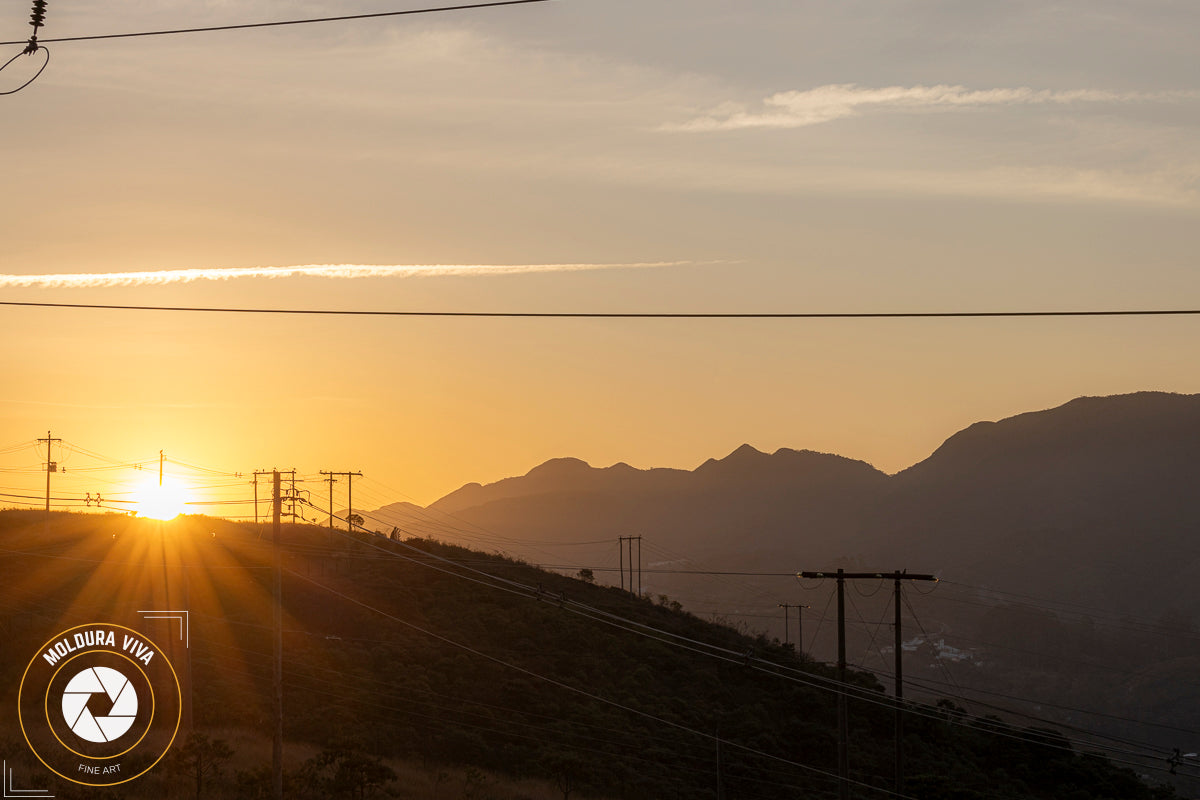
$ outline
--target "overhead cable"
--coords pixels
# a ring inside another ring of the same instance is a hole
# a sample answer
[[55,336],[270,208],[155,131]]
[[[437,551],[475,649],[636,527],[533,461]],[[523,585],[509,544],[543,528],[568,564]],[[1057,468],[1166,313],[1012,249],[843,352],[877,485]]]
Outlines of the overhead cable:
[[[130,32],[62,37],[44,40],[55,43],[152,37],[157,36],[216,32],[360,20],[486,8],[546,2],[550,0],[497,0],[490,2],[402,10],[337,16],[269,21],[264,22]],[[23,44],[23,42],[0,42],[1,45]]]
[[534,311],[483,311],[266,308],[195,306],[159,306],[124,304],[64,303],[21,301],[0,301],[0,306],[77,309],[220,313],[395,317],[523,318],[638,319],[946,319],[969,318],[1031,318],[1191,316],[1200,315],[1200,308],[1156,309],[1121,309],[970,311],[785,312],[641,312],[619,311],[597,312],[563,311],[540,312]]

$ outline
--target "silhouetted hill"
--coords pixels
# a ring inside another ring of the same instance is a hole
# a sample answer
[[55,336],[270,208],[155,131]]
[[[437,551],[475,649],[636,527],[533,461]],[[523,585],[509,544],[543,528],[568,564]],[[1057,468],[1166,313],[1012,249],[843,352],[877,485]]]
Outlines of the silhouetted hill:
[[1180,552],[1200,525],[1200,504],[1191,501],[1200,480],[1200,396],[1147,392],[1114,397],[1077,399],[1053,409],[973,425],[947,439],[929,458],[891,477],[864,463],[829,454],[783,449],[768,455],[745,444],[722,459],[710,459],[694,470],[636,469],[625,464],[596,469],[575,458],[554,459],[521,476],[486,485],[468,484],[422,511],[406,507],[404,519],[427,535],[465,543],[482,530],[510,541],[509,553],[543,560],[520,542],[576,542],[642,534],[666,553],[750,567],[822,568],[839,558],[870,562],[869,569],[897,564],[921,571],[939,571],[965,581],[1024,590],[1053,583],[1059,593],[1093,604],[1115,600],[1107,585],[1117,576],[1139,589],[1135,607],[1138,613],[1175,607],[1200,612],[1200,566],[1193,551]]
[[[1040,701],[1037,711],[1173,748],[1169,725],[1192,731],[1200,726],[1194,676],[1196,647],[1200,647],[1200,502],[1200,396],[1144,392],[1122,396],[1078,398],[1058,407],[972,425],[950,437],[930,457],[893,476],[840,456],[784,449],[769,455],[747,446],[691,470],[637,470],[624,464],[599,470],[575,459],[555,459],[518,478],[464,488],[419,513],[413,530],[444,541],[469,543],[573,571],[573,565],[594,567],[600,581],[617,584],[617,536],[644,535],[644,591],[678,598],[686,608],[785,638],[778,603],[807,603],[804,649],[826,659],[834,657],[827,586],[800,585],[788,575],[803,569],[905,570],[937,573],[947,582],[926,599],[910,591],[918,623],[915,677],[955,671],[966,684]],[[889,669],[875,620],[888,619],[887,592],[857,599],[850,648],[885,672]],[[708,571],[756,573],[760,576],[710,576]],[[1071,708],[1104,712],[1107,717],[1082,716]]]
[[693,471],[670,469],[639,470],[624,464],[596,469],[577,459],[554,459],[521,476],[486,485],[470,484],[429,506],[429,511],[454,517],[458,522],[517,539],[569,542],[641,534],[653,537],[656,545],[669,550],[683,550],[693,557],[730,556],[732,552],[789,553],[793,558],[831,556],[830,535],[848,537],[860,526],[862,512],[878,501],[888,476],[867,464],[834,455],[784,449],[768,455],[745,444],[721,460],[709,460]]
[[[303,800],[358,796],[533,798],[517,782],[537,777],[557,796],[606,798],[753,797],[767,800],[832,794],[838,690],[848,692],[853,797],[888,797],[892,781],[894,714],[874,678],[853,670],[836,690],[833,671],[763,637],[746,636],[661,603],[493,556],[421,539],[395,540],[288,524],[282,530],[283,704],[287,751],[317,754],[285,776],[286,796]],[[182,674],[200,732],[264,744],[271,738],[272,546],[259,526],[190,516],[163,524],[118,515],[0,513],[0,605],[5,646],[0,652],[0,718],[13,720],[16,690],[26,662],[59,632],[75,625],[124,624],[153,637]],[[971,715],[950,702],[931,707],[912,703],[906,716],[907,795],[932,800],[992,797],[1039,800],[1159,797],[1129,771],[1076,749],[1058,733]],[[237,775],[210,773],[205,797],[269,797],[268,747],[258,746],[262,761]],[[165,763],[121,790],[122,798],[167,797],[200,791],[191,774]],[[7,764],[59,797],[83,797],[41,769],[9,729],[0,732]],[[373,786],[362,770],[382,757],[404,759],[420,772],[421,785]],[[187,644],[173,621],[139,614],[137,608],[189,609]],[[464,772],[465,782],[437,792],[451,768]]]
[[[902,557],[981,583],[1020,592],[1048,586],[1082,604],[1116,607],[1138,615],[1177,607],[1200,612],[1200,552],[1189,543],[1200,525],[1200,506],[1194,500],[1200,481],[1200,397],[1149,392],[1115,397],[1078,399],[1051,410],[1023,414],[993,423],[977,423],[951,437],[927,459],[891,478],[888,492],[864,526],[859,544],[889,562]],[[1113,585],[1123,586],[1120,599],[1114,595]]]

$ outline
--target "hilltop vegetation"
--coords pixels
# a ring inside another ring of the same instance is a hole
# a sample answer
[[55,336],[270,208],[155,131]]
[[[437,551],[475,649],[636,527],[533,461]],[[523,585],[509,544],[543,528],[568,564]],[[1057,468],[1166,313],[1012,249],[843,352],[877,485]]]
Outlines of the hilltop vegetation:
[[[291,757],[288,796],[696,798],[766,798],[822,797],[836,792],[836,713],[831,668],[801,658],[791,648],[688,615],[665,597],[654,600],[535,569],[529,565],[427,540],[392,541],[287,524],[284,528],[285,728]],[[270,740],[270,530],[198,517],[162,524],[112,517],[56,515],[48,525],[32,513],[0,513],[0,620],[6,640],[0,674],[3,719],[11,719],[16,685],[25,663],[48,637],[69,626],[103,619],[144,629],[161,640],[169,635],[164,625],[139,619],[135,609],[187,607],[191,612],[190,653],[195,728],[210,739],[239,742],[225,769],[206,775],[204,797],[265,797],[266,772],[246,759]],[[970,717],[952,704],[913,708],[906,721],[907,794],[923,798],[1146,798],[1171,796],[1098,757],[1075,752],[1063,736]],[[892,784],[893,712],[882,689],[870,675],[851,673],[850,758],[855,798],[885,797]],[[128,798],[159,785],[194,792],[186,764],[171,762],[123,791]],[[394,763],[425,769],[429,780],[391,780]],[[176,648],[171,658],[185,669],[186,653]]]

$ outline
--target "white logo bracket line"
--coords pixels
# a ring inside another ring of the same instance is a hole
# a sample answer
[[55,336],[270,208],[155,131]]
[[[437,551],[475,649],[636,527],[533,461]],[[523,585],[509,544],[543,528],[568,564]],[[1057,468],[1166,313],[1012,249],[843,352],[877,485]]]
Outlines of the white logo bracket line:
[[179,620],[180,624],[180,641],[185,641],[185,649],[190,649],[190,635],[189,612],[185,610],[140,610],[136,613],[144,615],[144,619],[156,619]]
[[7,761],[0,761],[0,769],[2,769],[4,774],[3,783],[3,798],[52,798],[56,796],[49,793],[49,789],[17,789],[13,787],[13,770],[7,767]]

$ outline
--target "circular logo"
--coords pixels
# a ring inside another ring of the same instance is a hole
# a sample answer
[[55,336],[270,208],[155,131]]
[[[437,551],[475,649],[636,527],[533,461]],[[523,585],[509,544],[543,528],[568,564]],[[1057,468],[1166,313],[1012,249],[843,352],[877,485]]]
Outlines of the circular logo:
[[49,640],[31,659],[22,679],[18,696],[18,714],[22,733],[36,756],[54,773],[73,782],[91,786],[111,786],[131,780],[151,769],[168,751],[179,728],[182,704],[178,679],[166,654],[147,637],[131,629],[105,622],[68,629]]
[[[102,666],[94,666],[77,673],[67,684],[62,697],[62,713],[72,733],[92,743],[111,742],[128,732],[136,719],[138,707],[136,690],[124,674],[113,668]],[[110,709],[107,714],[96,716],[90,706],[94,697],[108,697]]]

